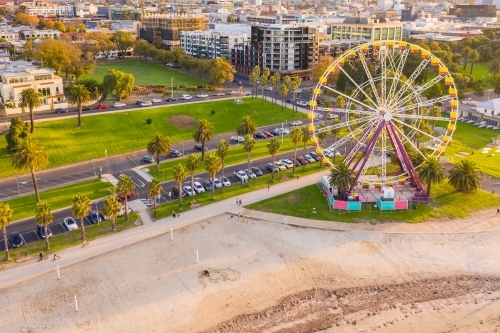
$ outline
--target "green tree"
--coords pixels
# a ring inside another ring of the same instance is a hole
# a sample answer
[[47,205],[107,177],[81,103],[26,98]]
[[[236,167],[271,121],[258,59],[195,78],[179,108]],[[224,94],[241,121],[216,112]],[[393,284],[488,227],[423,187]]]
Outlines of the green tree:
[[265,89],[268,84],[270,73],[270,72],[269,68],[265,68],[262,75],[260,77],[259,85],[260,85],[262,96],[262,103],[264,103],[265,95]]
[[134,41],[132,33],[127,32],[119,30],[112,35],[111,40],[111,41],[115,42],[120,52],[118,56],[124,58],[126,54],[128,48],[134,44]]
[[328,177],[329,185],[333,188],[337,189],[343,195],[345,195],[345,191],[350,190],[355,184],[355,174],[344,161],[339,163],[332,168]]
[[[251,170],[251,161],[250,157],[251,153],[253,150],[255,145],[255,141],[253,137],[249,134],[246,134],[243,143],[243,149],[247,154],[247,167],[250,172]],[[248,176],[248,186],[250,186],[250,176]]]
[[274,107],[274,104],[276,104],[276,99],[277,95],[278,87],[281,81],[281,76],[279,73],[275,73],[270,77],[269,82],[269,83],[273,88],[273,102],[272,106]]
[[81,127],[82,104],[89,102],[91,98],[90,93],[84,85],[80,83],[74,83],[68,91],[67,96],[69,102],[73,104],[77,104],[78,110],[78,127]]
[[63,23],[60,21],[56,21],[54,24],[54,29],[57,30],[58,30],[64,33],[66,31],[66,27],[65,27],[64,23]]
[[193,138],[196,142],[201,144],[202,152],[202,161],[206,160],[205,159],[205,146],[206,142],[208,142],[213,139],[213,134],[210,129],[214,127],[212,125],[207,119],[203,118],[205,119],[200,119],[198,125],[196,132],[193,134]]
[[229,82],[233,81],[235,72],[230,62],[226,58],[221,57],[213,60],[212,61],[209,73],[209,79],[213,82],[217,84],[224,84],[225,82]]
[[491,73],[493,73],[494,78],[499,72],[500,74],[500,59],[494,59],[490,64],[489,69]]
[[48,164],[48,156],[44,147],[40,143],[39,141],[35,140],[29,136],[25,139],[20,141],[15,149],[15,153],[11,156],[11,160],[13,168],[20,171],[30,171],[32,178],[37,201],[39,204],[40,199],[36,175],[36,171],[41,169]]
[[496,77],[492,78],[491,82],[493,86],[493,91],[497,96],[500,95],[500,77]]
[[[216,150],[217,155],[220,157],[222,165],[222,177],[224,177],[225,163],[225,158],[228,156],[229,152],[229,145],[227,141],[225,140],[221,140],[218,144]],[[221,187],[221,192],[223,192],[224,186]]]
[[[430,116],[436,117],[440,117],[442,116],[441,109],[440,107],[436,106],[432,106],[430,110]],[[434,132],[436,121],[434,119],[432,128],[433,132]]]
[[251,84],[252,84],[254,89],[252,91],[252,100],[254,97],[254,90],[255,92],[255,97],[257,94],[257,83],[260,77],[260,75],[261,71],[259,66],[255,66],[252,71],[249,77],[249,80]]
[[15,148],[19,143],[20,141],[25,139],[30,134],[29,129],[29,124],[25,122],[18,117],[11,118],[11,124],[7,133],[5,137],[7,142],[7,150],[11,153],[15,152]]
[[194,203],[194,174],[196,171],[199,165],[200,161],[200,155],[193,153],[189,155],[188,154],[186,163],[187,169],[190,172],[191,176],[191,190],[193,194],[191,200],[192,203]]
[[254,120],[249,116],[243,116],[241,119],[236,131],[239,136],[252,135],[253,137],[257,131],[257,127]]
[[285,98],[288,94],[288,86],[284,83],[280,85],[279,93],[282,98],[281,105],[282,103],[282,112],[284,112],[284,103],[286,100],[286,98]]
[[340,95],[336,97],[336,108],[341,109],[345,108],[346,104],[346,101],[344,97]]
[[437,158],[433,156],[428,158],[424,163],[418,170],[418,174],[420,179],[422,179],[425,184],[427,184],[427,195],[430,196],[431,190],[431,186],[434,184],[438,184],[442,182],[444,178],[444,169]]
[[154,178],[149,183],[148,195],[154,199],[153,203],[154,205],[154,216],[156,216],[157,212],[157,200],[158,196],[160,196],[162,189],[162,187],[160,181]]
[[324,143],[327,137],[328,133],[328,131],[324,130],[326,127],[326,126],[323,122],[319,127],[319,129],[323,130],[322,132],[318,132],[317,135],[318,140],[319,138],[318,145],[322,146]]
[[459,192],[472,192],[480,188],[481,180],[480,174],[480,170],[474,162],[466,159],[463,159],[450,170],[448,180],[449,184],[456,188]]
[[293,145],[294,143],[294,151],[293,170],[293,174],[295,177],[296,166],[297,152],[297,148],[299,143],[302,142],[303,135],[303,131],[301,127],[294,127],[292,131],[291,130],[290,135]]
[[485,95],[485,90],[484,83],[482,80],[478,80],[476,81],[475,81],[472,88],[475,95],[480,97]]
[[122,205],[118,199],[115,196],[111,195],[106,198],[106,199],[103,205],[102,211],[104,215],[108,216],[111,219],[112,223],[112,227],[111,231],[114,232],[116,231],[116,219],[122,210]]
[[184,167],[180,162],[179,164],[173,166],[173,177],[177,184],[178,184],[179,192],[179,210],[182,210],[182,193],[183,189],[182,188],[182,184],[185,179],[187,175],[186,171]]
[[19,96],[19,103],[21,107],[28,108],[30,112],[30,133],[34,133],[35,128],[34,125],[34,110],[42,105],[40,99],[42,95],[33,88],[27,88],[22,90]]
[[274,173],[275,157],[279,152],[281,145],[280,141],[277,139],[272,139],[268,142],[267,146],[269,154],[272,155],[273,159],[272,160],[273,165],[272,172],[272,182],[274,182]]
[[469,55],[468,58],[471,64],[470,74],[472,75],[473,67],[475,62],[477,62],[480,58],[480,56],[477,50],[472,50]]
[[212,199],[216,198],[215,197],[215,187],[214,185],[215,177],[217,173],[222,167],[222,162],[219,156],[215,153],[210,153],[207,158],[205,162],[205,169],[210,176],[212,181]]
[[[292,92],[293,96],[294,104],[294,108],[292,107],[295,111],[297,111],[297,107],[296,103],[297,99],[297,93],[301,83],[301,78],[297,77],[291,81],[291,83],[289,89]],[[293,112],[292,116],[294,114]]]
[[306,150],[306,146],[309,141],[311,137],[311,135],[307,126],[303,126],[301,127],[302,135],[302,139],[304,154]]
[[128,203],[128,199],[127,196],[134,191],[135,187],[135,184],[130,177],[124,174],[120,177],[120,178],[116,186],[116,190],[117,194],[118,194],[124,198],[125,204],[125,221],[129,221]]
[[[4,245],[8,245],[7,237],[7,233],[6,229],[8,225],[11,221],[12,219],[13,211],[8,204],[0,202],[0,227],[2,230],[4,242]],[[10,259],[9,251],[9,247],[5,246],[6,260],[7,261],[11,260]]]
[[132,74],[127,74],[118,70],[110,69],[107,74],[103,78],[102,89],[105,95],[110,95],[119,100],[120,99],[124,98],[132,93],[132,89],[134,85],[134,78]]
[[146,41],[141,39],[141,40],[136,41],[134,48],[134,53],[139,56],[139,58],[140,60],[143,56],[145,60],[151,47],[153,47],[151,44]]
[[36,206],[35,213],[35,217],[37,225],[43,227],[44,229],[45,238],[46,244],[46,251],[50,250],[48,232],[47,227],[52,223],[53,219],[53,217],[50,206],[47,202],[43,201],[44,202],[38,202]]
[[80,222],[82,233],[82,238],[85,244],[86,238],[84,222],[84,218],[90,213],[91,209],[91,204],[89,199],[86,195],[82,194],[76,194],[72,200],[72,214],[81,221]]
[[160,133],[156,133],[150,140],[147,145],[147,150],[150,155],[155,157],[156,161],[157,169],[156,167],[158,173],[160,170],[159,163],[160,165],[160,159],[162,155],[166,155],[170,153],[170,143],[168,137],[167,137]]
[[89,93],[90,97],[91,100],[96,99],[97,99],[101,96],[102,92],[102,88],[101,84],[94,79],[87,79],[85,80],[79,80],[75,83],[83,84],[86,88]]

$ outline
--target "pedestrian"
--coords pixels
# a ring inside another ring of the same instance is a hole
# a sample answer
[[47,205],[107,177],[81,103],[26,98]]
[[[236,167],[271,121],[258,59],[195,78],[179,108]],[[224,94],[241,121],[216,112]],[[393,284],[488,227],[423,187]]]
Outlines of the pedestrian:
[[270,185],[267,186],[268,192],[270,188]]
[[298,176],[297,174],[296,179],[299,180],[299,175]]
[[242,204],[241,198],[239,201],[239,206],[243,205]]
[[239,199],[237,197],[236,199],[236,203],[238,206],[239,202]]
[[500,212],[500,208],[497,209],[497,214],[499,214]]
[[176,215],[175,211],[172,211],[172,216],[174,219],[175,220],[176,219]]

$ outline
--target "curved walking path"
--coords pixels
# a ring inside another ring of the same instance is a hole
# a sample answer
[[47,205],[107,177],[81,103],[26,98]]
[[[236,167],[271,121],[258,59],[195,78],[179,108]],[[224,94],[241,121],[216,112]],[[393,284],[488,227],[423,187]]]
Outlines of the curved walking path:
[[[235,197],[180,213],[180,217],[174,220],[170,217],[153,222],[146,210],[146,206],[138,202],[134,207],[139,214],[144,224],[113,235],[96,239],[87,247],[83,248],[77,246],[58,253],[62,259],[55,262],[48,260],[41,262],[34,260],[11,267],[2,271],[0,275],[0,289],[4,288],[52,271],[56,279],[56,264],[61,268],[150,238],[173,231],[173,241],[175,241],[175,230],[194,223],[226,213],[236,214],[242,211],[242,207],[236,206]],[[413,232],[473,232],[500,229],[500,214],[495,216],[496,210],[491,209],[491,212],[487,211],[481,212],[472,218],[416,224],[392,223],[387,223],[372,225],[368,223],[352,224],[311,220],[293,217],[288,217],[288,223],[292,224],[340,230],[344,230],[398,233]],[[294,179],[271,187],[258,190],[239,196],[243,205],[250,204],[318,182],[321,175],[327,172],[323,170],[317,173],[302,177],[298,180]],[[284,222],[285,216],[274,214],[247,210],[251,217],[272,221]],[[60,274],[65,274],[63,269]]]

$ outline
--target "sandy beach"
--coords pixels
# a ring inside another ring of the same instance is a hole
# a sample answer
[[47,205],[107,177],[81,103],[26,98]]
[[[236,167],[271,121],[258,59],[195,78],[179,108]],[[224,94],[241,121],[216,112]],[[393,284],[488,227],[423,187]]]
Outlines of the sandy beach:
[[[350,231],[336,231],[297,227],[256,220],[243,222],[224,214],[177,230],[172,241],[168,233],[62,268],[60,281],[54,266],[54,271],[1,290],[0,332],[296,332],[496,332],[500,327],[500,266],[497,261],[500,256],[500,231],[445,234],[389,234],[356,230]],[[212,274],[208,277],[201,274],[205,268]],[[75,311],[75,294],[77,298],[79,311]],[[196,249],[200,255],[196,264]]]

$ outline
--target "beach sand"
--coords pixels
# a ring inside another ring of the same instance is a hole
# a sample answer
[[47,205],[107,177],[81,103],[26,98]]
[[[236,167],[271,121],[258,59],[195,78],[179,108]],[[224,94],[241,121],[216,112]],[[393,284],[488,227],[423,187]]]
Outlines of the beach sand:
[[[61,280],[57,279],[57,270],[0,291],[0,331],[7,332],[302,332],[494,332],[500,329],[500,246],[500,231],[447,234],[389,234],[361,231],[337,231],[297,227],[262,221],[240,222],[226,214],[175,231],[173,240],[166,234],[61,269]],[[200,274],[205,268],[212,274],[208,277]],[[77,298],[79,311],[75,311],[75,294]],[[196,263],[196,249],[199,253],[199,264]]]

